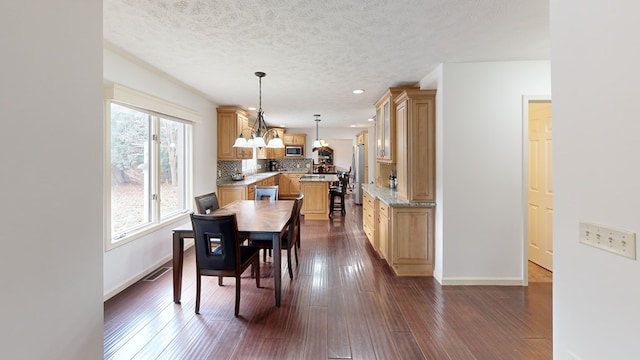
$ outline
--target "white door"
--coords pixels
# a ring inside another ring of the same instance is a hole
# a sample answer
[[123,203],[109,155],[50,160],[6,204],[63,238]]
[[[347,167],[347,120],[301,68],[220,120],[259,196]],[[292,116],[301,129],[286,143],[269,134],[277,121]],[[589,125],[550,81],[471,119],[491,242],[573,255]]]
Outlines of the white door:
[[542,101],[528,101],[529,149],[528,212],[528,256],[529,260],[551,271],[552,267],[553,243],[552,234],[553,196],[552,181],[552,140],[551,101],[546,100]]

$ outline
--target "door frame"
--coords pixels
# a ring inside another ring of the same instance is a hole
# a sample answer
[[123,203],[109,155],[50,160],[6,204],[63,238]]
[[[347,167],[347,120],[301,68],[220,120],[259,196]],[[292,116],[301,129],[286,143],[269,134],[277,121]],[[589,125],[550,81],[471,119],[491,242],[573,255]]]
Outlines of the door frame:
[[522,171],[523,175],[522,182],[522,202],[523,238],[523,273],[522,286],[528,286],[528,209],[529,162],[529,125],[529,101],[552,101],[551,95],[523,95],[522,100],[522,122],[523,126],[522,131],[522,152],[523,156],[522,161]]

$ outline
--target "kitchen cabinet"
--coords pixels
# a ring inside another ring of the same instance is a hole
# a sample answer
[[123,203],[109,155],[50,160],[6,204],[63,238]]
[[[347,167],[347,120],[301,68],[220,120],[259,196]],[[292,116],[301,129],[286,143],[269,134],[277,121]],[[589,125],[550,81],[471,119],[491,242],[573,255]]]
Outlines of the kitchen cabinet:
[[377,229],[378,219],[376,205],[376,199],[366,192],[363,192],[363,229],[370,243],[373,248],[378,254],[380,256],[379,252],[379,248],[376,227]]
[[218,160],[230,160],[252,158],[252,149],[234,148],[233,145],[236,139],[243,129],[247,128],[249,115],[244,109],[233,106],[222,106],[217,108],[217,144]]
[[297,173],[293,174],[285,173],[280,173],[278,181],[279,181],[279,199],[293,199],[299,196],[300,192],[300,186],[299,181],[300,177],[304,175],[303,173]]
[[395,99],[396,123],[396,162],[397,186],[398,196],[405,197],[408,201],[421,202],[435,202],[435,90],[416,90],[406,90],[397,95]]
[[391,87],[381,96],[375,104],[376,114],[376,161],[386,163],[395,163],[395,139],[396,122],[395,99],[399,93],[407,89],[418,89],[415,87]]
[[300,145],[304,146],[306,143],[306,134],[287,134],[285,133],[283,137],[283,141],[285,145]]
[[385,258],[397,276],[432,276],[434,265],[434,219],[435,207],[397,206],[390,206],[389,210],[388,227],[387,231],[388,241],[386,246],[387,252]]
[[306,220],[325,220],[329,218],[329,200],[328,196],[329,190],[329,182],[323,181],[302,181],[300,184],[300,193],[304,194],[304,199],[302,213],[305,217]]
[[390,258],[390,244],[389,227],[389,207],[385,204],[380,201],[381,200],[376,200],[378,217],[378,225],[377,229],[378,235],[378,250],[380,255],[389,262]]
[[270,186],[277,185],[277,175],[273,175],[245,186],[229,185],[218,185],[217,195],[219,204],[221,207],[237,200],[253,200],[255,197],[255,186]]

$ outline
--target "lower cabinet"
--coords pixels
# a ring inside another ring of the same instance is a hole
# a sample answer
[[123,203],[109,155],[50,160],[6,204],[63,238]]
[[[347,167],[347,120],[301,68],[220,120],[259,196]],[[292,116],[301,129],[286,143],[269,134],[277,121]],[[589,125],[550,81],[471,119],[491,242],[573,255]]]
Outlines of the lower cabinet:
[[378,252],[379,247],[378,242],[376,229],[377,229],[378,218],[376,210],[376,199],[367,193],[367,192],[363,192],[363,229],[372,247]]
[[432,276],[434,267],[434,222],[435,208],[419,206],[390,206],[364,191],[363,196],[363,229],[370,243],[380,257],[385,259],[396,275],[401,276]]
[[305,174],[300,173],[294,174],[287,174],[281,173],[278,175],[279,193],[279,199],[294,199],[299,196],[300,192],[299,178]]
[[244,200],[248,199],[248,189],[251,185],[249,186],[218,186],[217,194],[220,207],[221,207],[238,200]]
[[434,223],[435,207],[397,207],[389,207],[388,232],[387,256],[385,258],[395,273],[400,276],[432,276],[434,268]]

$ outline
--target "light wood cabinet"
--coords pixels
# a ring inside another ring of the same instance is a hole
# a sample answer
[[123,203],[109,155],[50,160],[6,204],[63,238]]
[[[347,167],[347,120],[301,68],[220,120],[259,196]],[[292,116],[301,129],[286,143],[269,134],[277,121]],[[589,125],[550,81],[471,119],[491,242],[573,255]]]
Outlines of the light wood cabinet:
[[237,200],[244,200],[248,199],[248,186],[218,186],[218,190],[217,193],[219,204],[221,207],[233,202]]
[[312,182],[306,181],[301,183],[300,188],[300,192],[304,194],[304,198],[302,212],[306,220],[321,220],[328,219],[329,215],[329,201],[328,197],[329,189],[329,182]]
[[[247,127],[249,114],[244,110],[238,107],[232,106],[222,106],[217,108],[217,144],[218,160],[232,160],[240,158],[244,158],[246,151],[252,149],[241,149],[240,152],[242,157],[238,157],[237,150],[241,148],[234,148],[233,145],[237,137],[242,131],[242,129]],[[252,156],[252,152],[249,157],[250,159]]]
[[376,205],[376,199],[370,195],[366,192],[363,192],[363,228],[366,235],[371,245],[376,252],[379,252],[379,248],[376,229],[377,227],[378,221]]
[[397,150],[396,157],[397,187],[398,195],[405,197],[408,201],[423,202],[435,201],[435,90],[405,90],[398,95],[395,100],[396,108],[396,122]]
[[279,199],[293,199],[299,196],[300,192],[300,187],[299,178],[305,174],[290,174],[280,173],[278,181],[279,181]]
[[391,163],[396,163],[395,154],[396,150],[395,145],[396,136],[395,135],[396,127],[395,123],[396,121],[395,101],[396,96],[406,89],[418,89],[415,87],[391,87],[381,96],[375,104],[376,114],[376,159],[378,162]]
[[306,143],[306,134],[287,134],[285,133],[283,137],[283,141],[285,145],[300,145],[304,146]]
[[389,208],[390,212],[389,218],[388,241],[387,247],[388,251],[386,258],[388,263],[396,274],[400,276],[432,276],[434,267],[434,223],[435,207],[398,207],[394,206]]
[[383,203],[379,200],[376,200],[378,217],[378,225],[377,229],[378,237],[378,250],[381,256],[389,262],[390,256],[390,239],[389,230],[390,226],[389,221],[389,207]]

